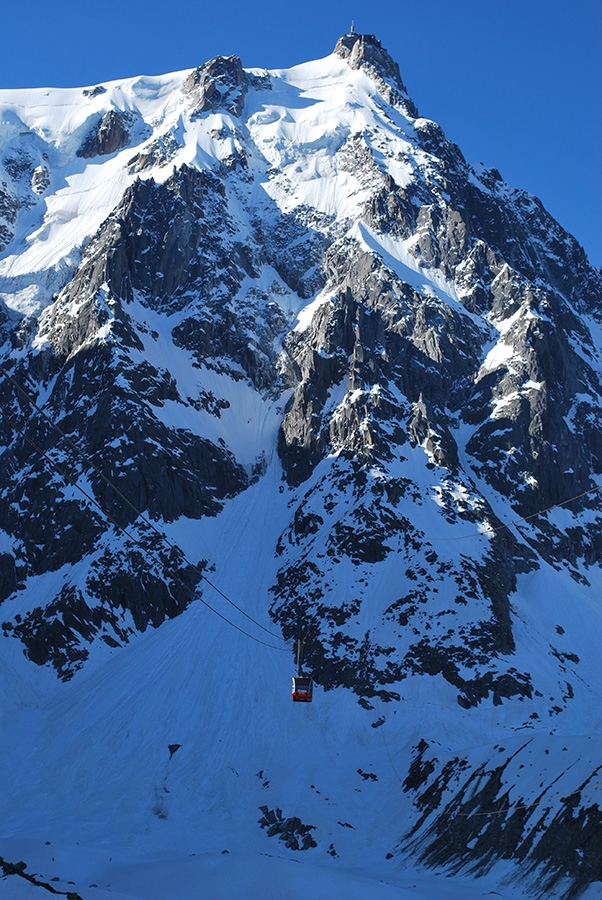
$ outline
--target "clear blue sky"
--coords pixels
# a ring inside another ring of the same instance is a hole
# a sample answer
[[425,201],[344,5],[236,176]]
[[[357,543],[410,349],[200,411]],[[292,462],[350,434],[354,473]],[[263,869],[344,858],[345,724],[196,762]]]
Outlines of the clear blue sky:
[[602,265],[602,5],[599,0],[371,0],[368,4],[350,0],[277,0],[194,0],[102,0],[96,3],[79,0],[7,0],[0,9],[0,87],[80,86],[142,74],[157,74],[195,66],[218,54],[239,54],[245,66],[284,67],[328,54],[354,18],[357,31],[374,32],[398,62],[407,88],[423,116],[436,120],[460,146],[468,160],[498,167],[507,182],[536,194],[561,224],[575,235],[596,265]]

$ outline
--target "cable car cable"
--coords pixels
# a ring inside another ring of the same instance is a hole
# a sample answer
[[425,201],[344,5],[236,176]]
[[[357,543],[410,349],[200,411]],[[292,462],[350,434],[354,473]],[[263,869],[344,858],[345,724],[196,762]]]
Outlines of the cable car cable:
[[[242,609],[223,592],[193,563],[186,556],[179,546],[174,543],[149,520],[91,460],[54,422],[19,383],[1,366],[0,375],[4,375],[10,382],[34,407],[43,417],[80,456],[85,459],[94,472],[114,490],[118,495],[132,510],[139,517],[160,536],[166,544],[180,553],[185,560],[213,590],[256,625],[272,637],[280,640],[284,640],[281,636],[272,632],[252,617]],[[602,485],[598,485],[572,497],[524,517],[520,517],[495,527],[488,527],[488,531],[478,531],[467,534],[450,537],[431,537],[430,540],[451,542],[477,537],[484,537],[512,527],[540,516],[562,507],[589,494],[602,491]]]
[[584,792],[590,792],[602,786],[602,781],[564,794],[558,794],[550,798],[544,799],[528,804],[518,804],[499,810],[492,810],[480,812],[463,813],[459,812],[455,813],[455,816],[464,818],[481,817],[491,817],[511,813],[517,810],[525,810],[546,804],[550,804],[559,800],[566,801],[571,797]]
[[[566,793],[556,795],[553,797],[536,801],[530,804],[522,804],[510,805],[504,809],[465,813],[457,812],[453,814],[456,817],[466,818],[479,817],[490,817],[512,813],[517,810],[524,810],[533,808],[542,805],[552,803],[558,800],[565,801],[571,797],[584,792],[590,792],[602,786],[602,782],[597,782],[587,787],[587,781],[582,788]],[[391,768],[405,793],[407,790],[393,762],[385,736],[385,729],[382,728],[381,735]],[[595,775],[601,767],[599,767],[592,772],[591,778]],[[447,811],[447,806],[438,812],[440,813]],[[450,803],[453,802],[453,798],[451,798]],[[435,813],[436,809],[431,811]]]
[[[134,543],[146,552],[149,550],[132,534],[101,507],[98,501],[81,486],[77,480],[70,477],[51,457],[48,452],[42,448],[13,420],[0,410],[1,417],[30,444],[38,454],[47,460],[55,471],[69,484],[75,487],[100,511],[103,516]],[[468,818],[472,817],[501,815],[518,810],[530,809],[559,799],[563,801],[575,795],[590,791],[602,785],[602,781],[553,798],[542,799],[531,804],[524,804],[509,806],[501,810],[465,813],[458,812],[455,816]],[[271,649],[280,650],[288,650],[288,648],[275,647],[258,638],[241,628],[213,607],[200,596],[193,598],[199,600],[202,604],[229,625],[252,640]],[[384,734],[384,729],[382,735],[383,741],[390,765],[398,780],[403,785],[401,778],[393,762]],[[305,643],[305,639],[298,639],[297,644],[297,663],[299,676],[301,663],[301,645]],[[83,456],[88,459],[43,412],[44,417]],[[197,592],[181,580],[178,575],[173,575],[174,580],[187,590],[194,594]],[[155,528],[152,526],[164,539],[169,546],[181,553],[184,559],[187,559],[179,547],[171,542]],[[123,498],[131,507],[132,505],[111,482],[99,473]],[[229,600],[226,595],[213,585],[203,576],[204,580],[222,596]],[[140,518],[146,521],[146,517],[139,513]],[[98,471],[94,465],[90,463],[95,471]],[[192,566],[195,570],[199,571],[197,566]],[[546,512],[557,507],[550,507]],[[587,491],[577,497],[591,492]],[[37,404],[32,403],[40,411]],[[563,503],[572,502],[568,500]],[[597,490],[602,489],[601,485]]]
[[186,562],[213,590],[250,621],[273,638],[284,641],[281,635],[276,634],[255,619],[232,600],[216,585],[193,563],[186,556],[183,550],[173,542],[146,516],[126,497],[123,493],[94,463],[86,453],[79,448],[45,412],[28,393],[4,368],[0,366],[0,374],[5,376],[8,380],[28,401],[48,423],[66,442],[73,449],[87,462],[90,467],[106,484],[110,486],[135,514],[139,518],[148,526],[172,549],[179,553]]
[[[86,453],[79,448],[45,412],[19,383],[0,365],[0,372],[27,400],[72,449],[82,457],[101,480],[111,487],[130,509],[149,527],[157,534],[166,545],[180,554],[183,560],[220,596],[250,621],[273,638],[286,642],[283,637],[272,632],[246,612],[215,584],[193,563],[187,557],[183,550],[158,529],[156,525],[135,506],[111,480],[97,467]],[[545,514],[583,497],[602,490],[601,484],[563,501],[524,517],[520,517],[484,532],[480,531],[447,538],[431,538],[431,540],[454,541],[483,536],[503,530]],[[97,501],[80,486],[78,482],[71,479],[62,470],[58,468],[50,456],[22,431],[17,424],[1,413],[3,418],[29,442],[37,452],[44,456],[66,481],[74,486],[100,510],[102,514],[135,543],[147,552],[146,548],[122,526],[121,526],[99,505]],[[276,649],[289,650],[284,647],[274,647],[246,632],[216,610],[202,598],[198,597],[202,603],[234,628],[257,642]],[[191,588],[175,575],[177,581],[188,590]]]
[[467,534],[450,537],[433,537],[429,540],[442,541],[457,541],[475,537],[486,537],[493,533],[507,529],[519,524],[546,514],[554,510],[590,494],[602,491],[602,485],[598,485],[565,500],[559,502],[547,508],[538,511],[527,516],[517,518],[507,523],[504,523],[496,527],[488,527],[487,531],[478,531]]
[[[50,457],[49,453],[42,448],[32,439],[11,419],[0,409],[0,414],[4,420],[26,440],[39,454],[45,458],[59,475],[68,483],[80,491],[93,505],[97,507],[103,516],[147,554],[150,550],[100,506],[99,502],[80,485],[77,480],[72,478]],[[274,646],[261,639],[256,637],[233,622],[207,602],[203,597],[197,594],[196,590],[185,583],[177,574],[172,574],[173,580],[187,591],[192,594],[194,600],[198,600],[225,622],[244,635],[258,643],[275,650],[288,651],[288,647]],[[177,546],[169,544],[177,550],[181,550]],[[227,596],[217,589],[222,596]],[[209,584],[208,579],[203,578]],[[193,567],[198,571],[198,567]]]

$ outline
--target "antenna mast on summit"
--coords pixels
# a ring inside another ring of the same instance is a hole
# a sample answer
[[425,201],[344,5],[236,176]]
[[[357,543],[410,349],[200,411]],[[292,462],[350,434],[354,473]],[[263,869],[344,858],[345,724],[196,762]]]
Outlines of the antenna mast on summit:
[[350,34],[354,34],[355,33],[354,20],[352,20],[350,31]]

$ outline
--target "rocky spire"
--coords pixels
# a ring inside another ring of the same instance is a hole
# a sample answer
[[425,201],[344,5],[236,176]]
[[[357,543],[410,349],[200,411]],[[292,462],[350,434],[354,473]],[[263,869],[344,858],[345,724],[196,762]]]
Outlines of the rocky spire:
[[[398,65],[374,34],[356,33],[353,22],[350,32],[340,37],[333,51],[347,61],[352,69],[364,68],[371,77],[375,78],[380,84],[381,89],[386,90],[388,102],[401,102],[410,115],[417,117],[418,111],[408,96],[407,90],[403,82]],[[398,90],[404,97],[395,96]]]

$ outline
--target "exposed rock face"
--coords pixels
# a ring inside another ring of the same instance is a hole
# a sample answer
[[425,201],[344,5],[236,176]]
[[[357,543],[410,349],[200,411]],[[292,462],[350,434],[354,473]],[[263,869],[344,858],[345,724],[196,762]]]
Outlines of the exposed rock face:
[[209,111],[213,111],[222,108],[239,117],[241,114],[247,89],[247,79],[242,67],[241,59],[236,56],[224,57],[218,56],[193,71],[182,84],[182,91],[189,97],[193,107],[192,113],[193,117]]
[[97,127],[89,133],[81,147],[77,152],[78,156],[88,159],[111,154],[126,147],[130,140],[131,127],[134,120],[133,115],[117,110],[111,109],[101,118]]
[[[541,785],[541,792],[533,803],[510,799],[517,770],[529,766],[537,755],[554,753],[554,744],[542,736],[508,749],[499,746],[496,760],[486,761],[474,769],[461,756],[444,762],[436,757],[437,750],[423,741],[414,747],[414,756],[402,788],[412,798],[419,816],[408,837],[408,845],[419,850],[422,861],[428,865],[449,864],[457,871],[468,864],[478,873],[485,873],[495,857],[520,861],[519,870],[536,897],[545,897],[559,893],[570,900],[580,897],[592,883],[600,880],[602,872],[601,848],[597,837],[600,826],[600,811],[597,805],[586,799],[600,773],[600,766],[580,783],[579,790],[563,796],[557,787]],[[482,815],[482,807],[487,806],[488,814]]]
[[0,187],[0,252],[4,250],[14,235],[14,226],[16,222],[20,204],[14,195],[9,189],[5,181]]
[[132,157],[128,164],[128,171],[132,174],[136,174],[167,165],[175,156],[180,148],[177,138],[169,132],[164,135],[159,136],[146,146],[144,150]]
[[[380,41],[372,34],[350,33],[341,37],[337,42],[334,52],[346,60],[352,69],[363,68],[376,79],[387,101],[391,103],[401,103],[412,116],[417,117],[418,113],[416,107],[407,95],[407,91],[402,80],[398,64],[382,46]],[[391,81],[403,96],[403,100],[391,86]]]
[[[20,223],[32,208],[39,205],[51,182],[51,174],[49,166],[49,156],[46,145],[36,134],[35,138],[18,119],[14,121],[10,120],[2,124],[7,134],[0,151],[0,254],[4,251],[20,228]],[[28,135],[23,142],[18,141],[23,135]]]
[[33,171],[31,181],[32,190],[39,195],[43,194],[50,184],[50,177],[48,168],[44,166],[37,166]]
[[306,850],[318,846],[311,833],[316,827],[311,825],[304,825],[299,818],[295,816],[284,818],[280,809],[271,810],[266,805],[260,808],[263,814],[259,821],[260,827],[265,828],[269,837],[277,836],[289,850]]
[[96,85],[96,86],[82,90],[83,96],[91,99],[106,92],[106,88],[102,85]]
[[365,66],[370,66],[377,70],[381,76],[390,78],[396,82],[401,90],[406,91],[402,81],[398,65],[382,46],[380,41],[372,34],[349,33],[341,37],[337,42],[334,52],[338,55],[347,60],[351,68],[356,69]]
[[[92,560],[86,586],[93,603],[72,585],[64,587],[46,608],[35,608],[21,621],[3,626],[23,640],[33,661],[54,663],[62,677],[69,677],[89,652],[82,645],[99,633],[106,640],[126,640],[132,629],[119,623],[127,610],[139,631],[179,612],[194,598],[194,586],[201,573],[167,552],[163,564],[176,567],[176,581],[160,575],[141,578],[139,550],[116,553],[102,548],[114,526],[120,531],[133,527],[138,541],[152,546],[158,539],[136,520],[138,510],[168,522],[183,515],[195,518],[217,513],[222,500],[245,487],[249,478],[227,450],[189,431],[168,429],[153,412],[168,402],[187,405],[166,369],[159,371],[145,361],[135,364],[129,354],[144,347],[126,309],[136,294],[152,307],[168,291],[172,304],[194,284],[203,284],[202,258],[198,252],[199,242],[209,239],[220,205],[219,184],[209,175],[185,168],[163,186],[139,182],[124,196],[123,204],[90,244],[78,273],[48,310],[38,335],[49,348],[28,363],[30,375],[54,386],[46,408],[64,433],[87,436],[77,447],[88,456],[88,463],[64,445],[55,460],[70,479],[88,471],[96,501],[109,518],[109,531],[93,507],[62,499],[61,485],[43,488],[44,459],[36,458],[36,448],[21,439],[2,458],[4,472],[9,472],[19,457],[32,459],[29,478],[0,499],[5,530],[20,537],[24,567],[7,554],[3,560],[8,579],[52,571],[86,558]],[[28,401],[5,380],[3,402],[20,406],[19,422],[29,415]],[[44,420],[35,446],[52,449],[57,436]],[[99,333],[108,326],[114,338],[111,346],[99,340]],[[27,371],[21,367],[13,373],[20,381]],[[234,265],[233,278],[243,278]],[[178,215],[178,198],[185,199]],[[169,220],[172,234],[163,229]],[[167,286],[160,270],[168,274]],[[2,422],[7,435],[11,426]],[[148,229],[139,229],[143,219]]]
[[[20,641],[29,659],[69,680],[98,648],[117,650],[140,633],[182,613],[202,589],[210,554],[202,550],[207,519],[220,537],[227,511],[263,478],[279,534],[256,565],[273,622],[288,642],[307,635],[305,665],[322,689],[347,688],[380,728],[401,699],[437,689],[456,710],[460,728],[502,709],[513,729],[529,736],[515,755],[446,758],[423,739],[406,752],[403,789],[414,805],[398,847],[408,846],[428,864],[485,869],[494,858],[513,858],[545,875],[552,887],[566,870],[573,880],[567,898],[600,876],[598,854],[579,857],[602,820],[585,795],[546,817],[510,807],[504,779],[515,777],[537,741],[593,698],[570,634],[571,615],[537,623],[529,592],[537,580],[557,575],[576,607],[597,590],[602,559],[599,477],[602,473],[601,279],[581,249],[534,197],[508,187],[495,169],[473,169],[435,123],[418,117],[395,63],[373,35],[347,34],[336,44],[334,66],[353,101],[333,111],[326,89],[330,70],[314,84],[244,71],[238,57],[217,57],[175,82],[167,115],[164,85],[138,84],[145,111],[157,102],[152,128],[143,124],[134,87],[128,109],[106,109],[75,155],[98,162],[137,140],[119,175],[127,185],[120,200],[84,234],[42,314],[15,314],[25,282],[1,282],[16,302],[0,309],[4,377],[0,382],[0,595],[3,635]],[[57,156],[49,145],[3,150],[0,190],[0,250],[18,235],[21,211],[47,202]],[[263,805],[260,826],[291,849],[314,848],[313,826]],[[374,107],[358,116],[355,84],[373,84]],[[478,805],[493,805],[499,817],[485,827],[469,818]],[[542,804],[563,764],[557,759],[533,805]],[[103,90],[92,89],[80,103],[102,103]],[[178,549],[183,533],[194,552]]]

